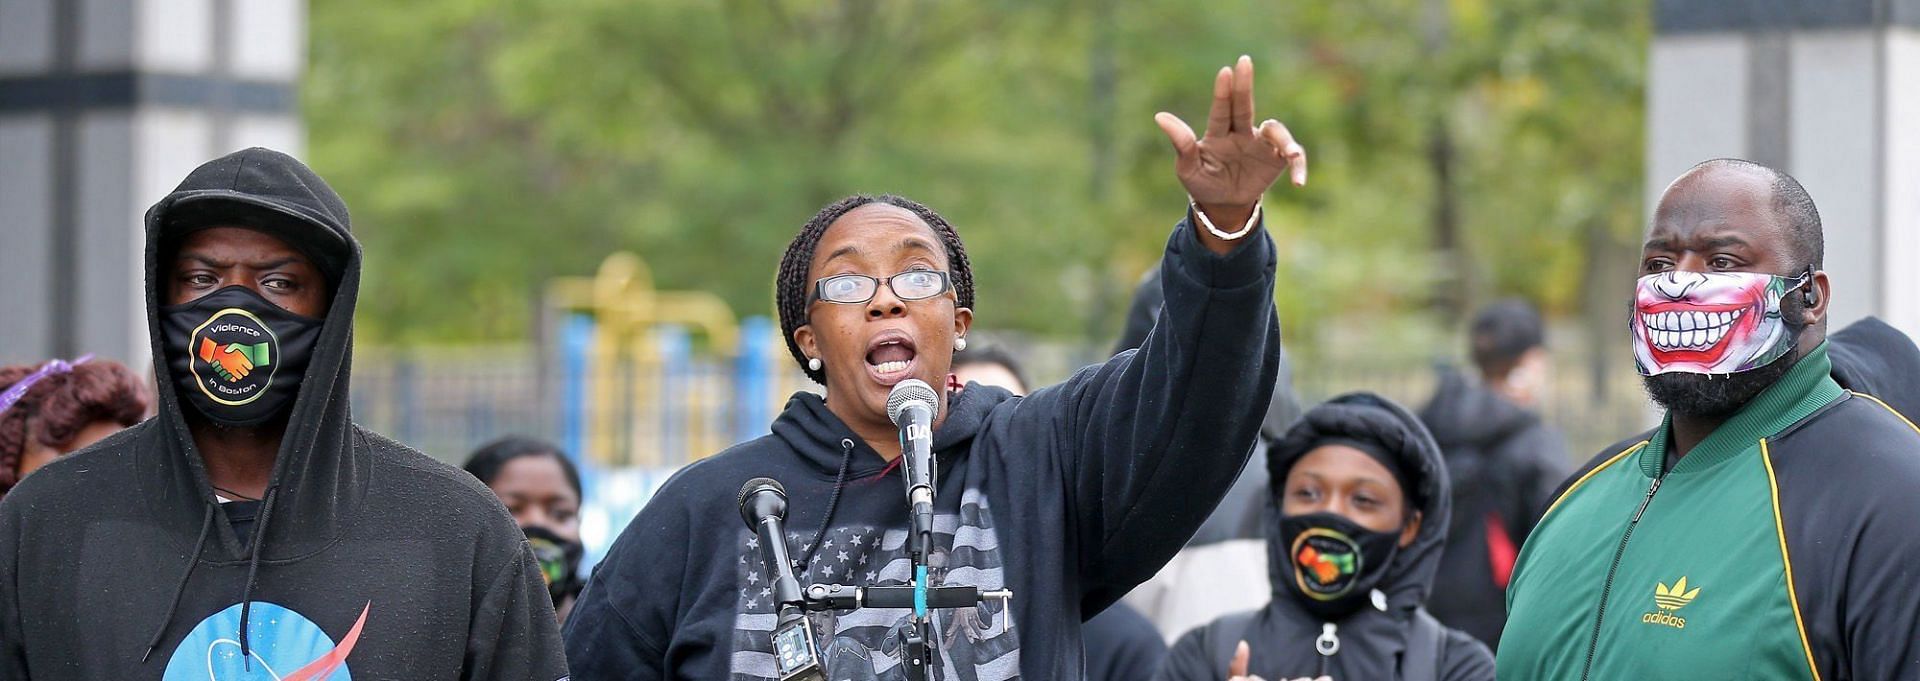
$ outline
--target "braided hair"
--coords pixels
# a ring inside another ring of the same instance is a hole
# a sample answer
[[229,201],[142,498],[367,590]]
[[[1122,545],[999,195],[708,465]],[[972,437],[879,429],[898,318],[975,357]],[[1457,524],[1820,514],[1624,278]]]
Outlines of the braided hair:
[[974,284],[965,249],[957,232],[945,218],[922,204],[905,198],[889,195],[855,195],[844,198],[822,209],[811,218],[788,246],[779,266],[776,282],[776,302],[784,338],[791,354],[809,378],[824,386],[826,381],[824,370],[807,369],[807,359],[794,337],[796,329],[809,323],[808,304],[811,282],[808,278],[811,262],[820,239],[833,223],[856,208],[876,203],[897,207],[911,212],[936,233],[945,247],[949,262],[949,273],[959,306],[972,308],[974,300]]
[[[0,414],[0,495],[9,490],[19,481],[19,467],[28,445],[29,420],[32,424],[34,440],[47,447],[63,450],[81,430],[96,422],[109,421],[122,426],[131,426],[144,418],[150,401],[146,384],[128,368],[115,362],[96,360],[74,366],[70,372],[46,377],[31,387],[19,402]],[[36,365],[0,366],[0,390],[4,390],[37,371]]]

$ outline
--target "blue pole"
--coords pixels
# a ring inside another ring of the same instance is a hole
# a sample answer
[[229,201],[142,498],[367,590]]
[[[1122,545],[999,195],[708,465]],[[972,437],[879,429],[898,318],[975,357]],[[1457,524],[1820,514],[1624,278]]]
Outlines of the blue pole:
[[661,465],[676,467],[687,460],[688,437],[686,422],[691,409],[687,402],[690,396],[691,341],[687,329],[672,325],[662,325],[656,328],[660,388],[657,392],[661,427],[660,437]]
[[735,395],[733,437],[735,442],[745,441],[768,432],[773,415],[773,393],[771,363],[772,342],[776,333],[770,319],[764,316],[752,316],[741,320],[738,353],[735,361],[733,382]]
[[568,317],[562,324],[560,341],[561,353],[561,382],[559,410],[560,438],[563,450],[574,462],[584,477],[591,477],[593,470],[585,455],[586,444],[587,410],[591,407],[587,381],[595,331],[595,322],[589,315],[575,314]]

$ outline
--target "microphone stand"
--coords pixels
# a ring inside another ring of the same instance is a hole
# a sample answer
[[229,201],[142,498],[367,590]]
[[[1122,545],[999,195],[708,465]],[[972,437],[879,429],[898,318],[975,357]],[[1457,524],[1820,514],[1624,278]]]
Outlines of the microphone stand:
[[[930,487],[915,486],[909,489],[910,527],[906,540],[907,553],[910,559],[912,602],[913,613],[910,627],[903,628],[900,633],[903,654],[906,658],[906,675],[910,681],[926,681],[933,661],[931,618],[928,611],[929,581],[929,568],[928,559],[932,543],[932,520],[933,492]],[[932,458],[930,454],[925,464],[932,466]],[[903,456],[906,443],[903,435]]]

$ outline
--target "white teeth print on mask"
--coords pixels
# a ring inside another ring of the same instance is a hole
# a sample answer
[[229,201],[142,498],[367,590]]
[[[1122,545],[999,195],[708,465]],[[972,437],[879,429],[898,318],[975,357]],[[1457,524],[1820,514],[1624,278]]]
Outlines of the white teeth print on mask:
[[1808,274],[1789,278],[1764,273],[1673,271],[1643,276],[1637,284],[1632,330],[1636,363],[1643,376],[1675,372],[1710,374],[1731,374],[1767,364],[1791,350],[1792,338],[1780,317],[1779,302],[1782,295],[1809,282]]

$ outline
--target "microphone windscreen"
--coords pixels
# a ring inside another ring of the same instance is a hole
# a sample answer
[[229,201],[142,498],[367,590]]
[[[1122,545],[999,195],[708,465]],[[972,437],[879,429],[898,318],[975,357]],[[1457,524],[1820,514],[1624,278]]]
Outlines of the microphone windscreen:
[[930,419],[937,418],[938,402],[937,395],[931,386],[918,379],[906,379],[895,385],[889,395],[887,403],[888,418],[898,427],[902,426],[901,417],[907,404],[917,401],[923,403],[928,410]]
[[783,485],[775,479],[764,477],[748,480],[739,491],[736,502],[744,520],[749,527],[753,527],[758,519],[749,504],[750,499],[759,492],[770,491],[777,494],[783,503],[786,497]]

